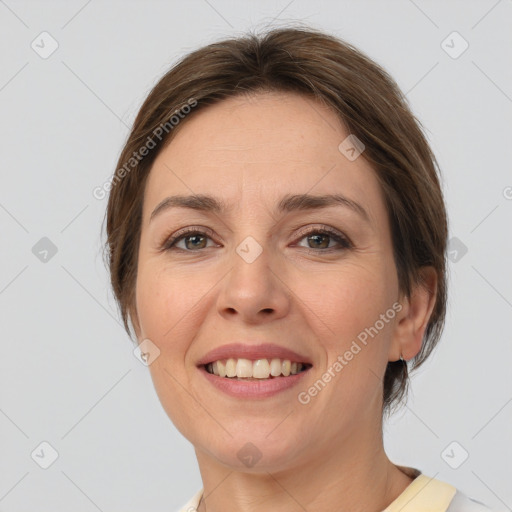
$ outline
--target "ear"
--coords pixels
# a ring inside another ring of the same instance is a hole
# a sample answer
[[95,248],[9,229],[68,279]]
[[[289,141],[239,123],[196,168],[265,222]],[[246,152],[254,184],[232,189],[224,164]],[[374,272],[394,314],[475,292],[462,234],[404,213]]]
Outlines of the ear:
[[402,309],[397,316],[393,341],[390,347],[388,358],[389,361],[398,361],[401,355],[404,360],[409,360],[418,354],[421,348],[425,331],[436,301],[438,277],[436,271],[432,266],[424,267],[420,270],[420,282],[413,284],[409,298],[403,295],[399,302],[402,304]]

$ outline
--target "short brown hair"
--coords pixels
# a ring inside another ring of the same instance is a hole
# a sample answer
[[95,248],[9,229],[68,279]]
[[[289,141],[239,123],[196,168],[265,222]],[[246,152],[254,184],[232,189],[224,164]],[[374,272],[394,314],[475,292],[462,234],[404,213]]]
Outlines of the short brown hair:
[[[145,182],[155,158],[182,125],[204,107],[240,94],[263,91],[294,92],[316,99],[334,110],[350,133],[355,135],[365,146],[364,156],[372,166],[383,190],[391,228],[394,255],[400,290],[409,296],[413,283],[421,283],[421,267],[433,266],[437,273],[438,282],[435,306],[427,326],[421,350],[411,363],[413,369],[423,363],[438,342],[443,328],[446,305],[446,260],[447,217],[438,175],[439,167],[418,121],[410,111],[406,99],[388,73],[353,46],[335,37],[313,29],[298,27],[271,30],[260,36],[250,33],[244,36],[220,41],[201,48],[187,55],[168,71],[153,88],[141,107],[118,161],[116,182],[112,184],[106,213],[107,227],[107,258],[113,290],[120,309],[126,332],[131,336],[128,322],[135,308],[135,290]],[[401,401],[406,394],[409,369],[404,361],[388,362],[383,385],[383,410]],[[161,126],[167,126],[166,132],[142,158],[139,153],[141,148]],[[168,119],[193,101],[191,112],[170,124]],[[132,169],[125,165],[130,161]]]

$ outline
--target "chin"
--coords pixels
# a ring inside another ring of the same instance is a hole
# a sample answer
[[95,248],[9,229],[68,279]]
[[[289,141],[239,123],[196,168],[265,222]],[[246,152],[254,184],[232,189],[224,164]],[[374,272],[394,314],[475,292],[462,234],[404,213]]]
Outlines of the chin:
[[192,440],[194,445],[202,454],[233,470],[253,473],[282,471],[297,464],[297,460],[303,448],[300,440],[304,440],[304,435],[291,436],[284,431],[280,435],[276,433],[268,435],[268,430],[264,433],[240,433],[236,434],[232,431],[232,438],[227,433],[223,436],[216,436],[214,440],[210,439],[203,439],[201,443],[196,439]]

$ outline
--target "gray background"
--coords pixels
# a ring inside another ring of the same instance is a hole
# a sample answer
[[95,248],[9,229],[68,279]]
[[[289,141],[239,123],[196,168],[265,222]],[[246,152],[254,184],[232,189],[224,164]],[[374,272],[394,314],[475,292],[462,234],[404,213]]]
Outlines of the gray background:
[[[101,256],[101,226],[107,201],[94,199],[92,190],[109,180],[137,109],[154,83],[181,55],[201,45],[254,28],[300,20],[344,38],[366,52],[394,76],[424,126],[441,165],[451,225],[450,300],[445,334],[431,360],[414,376],[409,404],[386,424],[385,442],[392,461],[418,468],[501,510],[512,510],[512,376],[512,336],[510,328],[512,308],[511,233],[512,209],[511,136],[512,102],[512,1],[280,1],[239,2],[219,0],[179,2],[77,1],[48,2],[0,0],[0,67],[1,165],[0,214],[1,240],[0,303],[2,335],[0,365],[0,511],[174,511],[202,486],[192,447],[174,428],[157,399],[147,368],[132,354],[132,344],[122,329]],[[48,52],[52,41],[38,35],[45,30],[58,42],[58,49],[45,60],[31,48],[31,42]],[[47,441],[60,455],[47,470],[39,466],[52,455],[42,442]],[[45,243],[45,236],[58,248],[43,261]],[[470,47],[455,59],[464,42],[448,35],[457,30]]]

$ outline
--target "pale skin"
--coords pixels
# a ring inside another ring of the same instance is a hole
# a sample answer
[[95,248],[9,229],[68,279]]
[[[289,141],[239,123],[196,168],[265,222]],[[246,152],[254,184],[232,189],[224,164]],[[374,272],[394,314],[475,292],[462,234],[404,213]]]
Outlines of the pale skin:
[[[382,443],[382,380],[388,362],[417,355],[435,299],[436,273],[431,268],[424,268],[426,286],[415,286],[409,298],[400,292],[383,195],[372,167],[362,156],[351,162],[337,149],[348,133],[334,112],[312,99],[289,93],[259,94],[226,99],[199,112],[184,123],[169,146],[160,152],[151,170],[145,190],[133,322],[140,341],[148,337],[160,350],[160,356],[148,367],[163,408],[179,430],[194,445],[205,491],[199,511],[290,512],[322,510],[379,512],[389,505],[413,481],[388,459]],[[299,385],[269,398],[242,400],[224,394],[207,382],[195,364],[209,350],[233,341],[273,342],[310,357],[314,365]],[[360,332],[371,326],[397,301],[403,308],[306,406],[297,400],[298,392],[307,390],[347,350]],[[361,206],[368,218],[349,206],[338,205],[302,211],[276,212],[276,206],[285,195],[306,193],[311,195],[340,194]],[[229,209],[219,214],[180,207],[162,211],[150,221],[151,212],[166,196],[207,194],[225,202]],[[246,263],[235,250],[248,235],[255,239],[263,251],[253,263]],[[262,458],[252,467],[245,466],[236,454],[248,441],[258,448]],[[178,239],[174,250],[160,249],[170,235],[190,226],[210,233]],[[330,227],[351,241],[349,248],[316,230]]]

